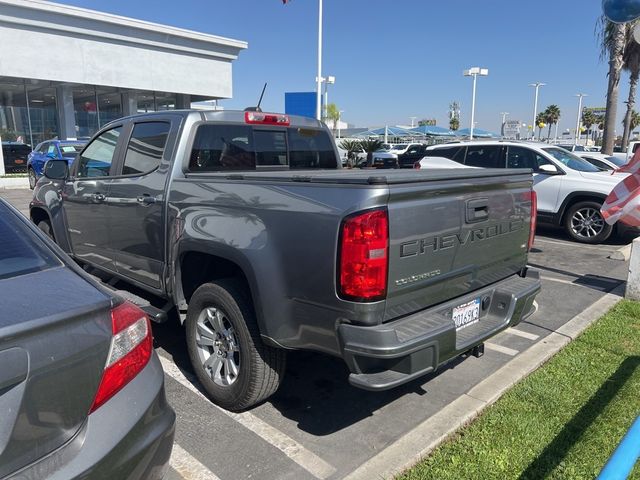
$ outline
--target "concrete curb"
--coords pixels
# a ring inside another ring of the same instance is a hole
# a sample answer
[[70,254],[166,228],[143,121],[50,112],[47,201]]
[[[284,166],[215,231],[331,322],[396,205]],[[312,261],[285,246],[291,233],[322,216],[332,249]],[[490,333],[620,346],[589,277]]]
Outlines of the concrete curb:
[[9,177],[5,178],[0,178],[0,190],[10,189],[14,189],[29,188],[29,181],[27,177]]
[[618,249],[609,255],[608,258],[614,260],[627,261],[630,259],[631,251],[631,244],[628,244]]
[[391,479],[422,459],[446,439],[475,418],[485,409],[496,401],[515,384],[545,363],[623,298],[625,286],[621,284],[564,325],[523,352],[493,374],[482,381],[465,394],[422,423],[345,477],[346,480],[369,480],[375,478]]

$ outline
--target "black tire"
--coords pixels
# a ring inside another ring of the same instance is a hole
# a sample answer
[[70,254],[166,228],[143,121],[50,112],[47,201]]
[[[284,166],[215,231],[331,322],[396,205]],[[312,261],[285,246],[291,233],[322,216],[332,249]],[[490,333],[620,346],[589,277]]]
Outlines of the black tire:
[[[253,307],[246,287],[237,279],[223,279],[201,285],[195,292],[189,302],[186,321],[186,334],[189,357],[197,377],[213,402],[222,407],[232,411],[242,411],[261,402],[276,392],[284,376],[286,361],[286,351],[266,345],[262,342]],[[233,331],[234,343],[237,339],[238,351],[230,354],[239,360],[238,372],[231,384],[223,385],[219,384],[221,377],[215,382],[213,368],[209,371],[204,358],[207,349],[212,352],[209,357],[214,358],[217,346],[203,346],[198,344],[204,340],[198,332],[198,323],[206,313],[212,311],[207,308],[223,314],[226,325],[230,324],[228,331]]]
[[41,230],[48,237],[55,242],[55,238],[54,237],[52,228],[50,223],[49,220],[41,220],[36,224],[37,228]]
[[566,233],[573,239],[579,242],[589,244],[597,244],[606,241],[611,235],[613,231],[613,226],[606,223],[600,213],[601,203],[596,201],[582,201],[570,206],[565,215],[564,222],[564,228]]
[[37,180],[35,172],[33,168],[29,168],[28,171],[29,186],[31,190],[34,190]]

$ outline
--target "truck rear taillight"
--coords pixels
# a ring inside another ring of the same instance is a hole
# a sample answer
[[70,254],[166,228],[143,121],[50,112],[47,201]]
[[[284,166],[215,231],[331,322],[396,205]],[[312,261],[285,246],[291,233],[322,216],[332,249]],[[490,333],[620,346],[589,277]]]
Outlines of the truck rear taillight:
[[268,113],[249,111],[245,113],[245,122],[248,124],[279,125],[280,126],[290,126],[290,120],[288,115]]
[[354,301],[367,302],[380,300],[386,298],[387,288],[388,252],[389,237],[388,232],[388,214],[386,209],[369,211],[351,216],[345,219],[342,225],[339,248],[338,267],[339,293],[342,298]]
[[415,169],[419,169],[417,170],[421,169],[421,165],[420,161],[418,161],[414,163],[413,168]]
[[537,225],[537,196],[536,192],[532,190],[530,193],[531,203],[530,231],[529,235],[528,244],[528,250],[530,251],[532,248],[534,243],[535,233]]
[[111,343],[107,360],[101,381],[92,406],[89,413],[93,412],[111,398],[135,377],[147,365],[152,353],[152,338],[150,322],[146,314],[140,308],[130,303],[126,302],[113,309],[111,313],[112,333]]

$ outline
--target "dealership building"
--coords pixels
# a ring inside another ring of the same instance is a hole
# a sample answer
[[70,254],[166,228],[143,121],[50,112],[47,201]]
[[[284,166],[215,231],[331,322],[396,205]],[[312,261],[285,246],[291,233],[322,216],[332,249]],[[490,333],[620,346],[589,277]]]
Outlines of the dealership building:
[[47,139],[80,139],[89,137],[105,124],[119,117],[142,112],[189,108],[192,102],[232,98],[232,63],[247,46],[246,42],[40,0],[0,0],[0,136],[3,141],[21,141],[33,146]]

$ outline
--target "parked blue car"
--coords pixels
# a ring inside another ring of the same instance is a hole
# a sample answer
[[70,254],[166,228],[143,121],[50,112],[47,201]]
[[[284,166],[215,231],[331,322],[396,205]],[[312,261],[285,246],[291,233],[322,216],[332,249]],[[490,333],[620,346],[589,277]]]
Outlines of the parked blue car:
[[66,160],[70,166],[87,143],[84,141],[74,141],[50,140],[38,144],[34,150],[28,155],[27,166],[29,179],[29,183],[31,190],[35,187],[37,180],[42,176],[45,163],[50,159],[62,159]]

